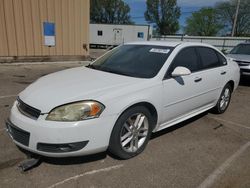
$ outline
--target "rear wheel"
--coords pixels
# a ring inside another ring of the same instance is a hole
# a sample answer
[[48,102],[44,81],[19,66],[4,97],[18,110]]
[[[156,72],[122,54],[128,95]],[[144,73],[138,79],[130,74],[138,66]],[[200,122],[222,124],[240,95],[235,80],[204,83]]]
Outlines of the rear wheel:
[[230,85],[228,84],[226,84],[222,91],[222,92],[216,106],[214,107],[214,111],[215,113],[220,114],[224,113],[228,107],[231,99],[232,89]]
[[151,134],[152,130],[152,117],[149,111],[145,107],[141,106],[137,106],[130,109],[124,112],[119,118],[116,123],[114,127],[111,135],[109,147],[109,151],[113,154],[122,159],[127,159],[135,156],[142,152],[145,148],[147,144]]

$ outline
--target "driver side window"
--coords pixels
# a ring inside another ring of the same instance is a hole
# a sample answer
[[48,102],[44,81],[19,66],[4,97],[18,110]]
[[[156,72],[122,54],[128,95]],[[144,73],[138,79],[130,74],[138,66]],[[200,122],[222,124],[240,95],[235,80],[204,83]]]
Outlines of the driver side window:
[[199,60],[196,51],[194,47],[190,47],[182,50],[177,54],[170,66],[168,70],[168,77],[169,77],[176,67],[180,66],[188,68],[191,72],[194,72],[199,70]]

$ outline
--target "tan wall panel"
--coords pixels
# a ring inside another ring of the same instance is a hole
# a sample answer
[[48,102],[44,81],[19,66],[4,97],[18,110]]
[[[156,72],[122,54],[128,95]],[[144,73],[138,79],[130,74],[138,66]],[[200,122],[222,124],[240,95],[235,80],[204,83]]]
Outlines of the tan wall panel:
[[62,28],[62,1],[60,0],[55,0],[55,19],[56,35],[56,55],[63,55],[63,47],[62,49],[63,44],[62,31],[63,33]]
[[[80,45],[81,53],[85,55],[86,51],[87,50],[83,49],[83,46],[85,42],[85,38],[83,33],[85,32],[84,21],[82,18],[85,16],[85,8],[82,8],[80,12],[81,13],[80,20],[81,23],[80,24],[81,37],[80,35],[81,39],[80,37],[81,44]],[[84,7],[84,0],[81,0],[81,7]]]
[[69,48],[70,46],[69,50],[69,54],[71,55],[75,55],[75,44],[74,46],[75,40],[75,33],[74,31],[75,21],[74,8],[75,0],[69,0]]
[[[47,0],[47,4],[48,16],[48,22],[56,23],[55,22],[55,0]],[[56,53],[55,46],[51,46],[53,47],[49,47],[50,56],[51,55],[56,55]],[[56,24],[55,27],[57,26]]]
[[82,7],[78,5],[81,5],[81,0],[75,0],[75,29],[74,27],[75,33],[75,54],[78,55],[82,53],[81,42],[81,32],[80,28],[81,22],[81,13]]
[[15,29],[15,22],[14,18],[13,5],[12,0],[4,0],[4,12],[5,16],[6,30],[7,34],[8,48],[9,53],[7,54],[10,56],[16,56],[18,55],[17,50],[16,36]]
[[4,3],[3,0],[0,0],[0,42],[1,40],[0,45],[0,56],[8,56],[8,46],[7,37],[5,23],[4,7]]
[[42,44],[43,46],[42,39],[42,29],[40,21],[40,17],[39,0],[32,0],[31,3],[32,16],[33,28],[34,46],[34,55],[37,56],[41,56],[42,54]]
[[88,50],[86,54],[84,55],[89,55],[89,39],[90,37],[89,32],[90,16],[90,0],[87,0],[87,2],[84,7],[85,7],[86,11],[86,17],[82,18],[85,20],[85,26],[84,24],[85,30],[85,35],[86,41],[85,41],[87,45]]
[[69,0],[62,0],[62,28],[63,44],[63,54],[65,55],[69,55],[69,18],[68,20],[69,10],[68,12],[69,8],[68,9],[69,5]]
[[17,41],[17,47],[18,55],[21,56],[25,56],[26,54],[26,45],[25,41],[26,41],[24,25],[24,19],[22,5],[22,1],[18,0],[13,0],[14,12],[15,22],[15,26]]
[[[37,56],[60,55],[86,55],[89,53],[83,47],[84,43],[88,48],[89,40],[89,0],[0,0],[0,39],[1,43],[0,48],[0,56]],[[56,35],[56,47],[48,47],[44,45],[43,22],[51,22],[55,23]]]
[[89,44],[88,46],[89,42],[88,43],[89,39],[89,34],[88,36],[89,30],[89,5],[90,1],[88,0],[81,0],[81,7],[84,7],[82,11],[81,9],[81,25],[80,23],[81,27],[81,47],[83,47],[83,45],[87,45],[87,52],[86,50],[82,48],[82,51],[83,55],[88,55],[89,51]]
[[31,8],[31,0],[23,0],[23,8],[24,24],[25,32],[26,50],[27,50],[26,54],[29,56],[35,55],[34,54],[34,44],[33,27],[32,19]]
[[40,21],[42,36],[41,34],[42,46],[42,55],[49,55],[49,47],[45,46],[44,45],[44,41],[43,26],[43,22],[47,22],[48,21],[47,14],[47,4],[46,0],[39,0],[40,14]]

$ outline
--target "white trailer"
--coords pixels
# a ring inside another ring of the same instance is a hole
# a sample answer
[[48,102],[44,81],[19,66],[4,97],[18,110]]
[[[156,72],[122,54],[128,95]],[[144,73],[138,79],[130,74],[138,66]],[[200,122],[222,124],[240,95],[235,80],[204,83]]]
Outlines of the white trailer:
[[152,30],[150,26],[151,25],[127,25],[107,24],[90,24],[90,47],[95,47],[100,46],[98,47],[115,46],[119,45],[122,43],[136,41],[146,41],[150,39],[152,35]]

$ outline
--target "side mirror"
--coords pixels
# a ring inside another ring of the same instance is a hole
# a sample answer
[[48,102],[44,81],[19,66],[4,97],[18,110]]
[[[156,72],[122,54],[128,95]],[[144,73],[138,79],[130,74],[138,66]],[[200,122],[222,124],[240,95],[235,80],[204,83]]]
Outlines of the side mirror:
[[190,75],[191,73],[191,72],[188,68],[180,66],[176,67],[172,73],[171,72],[172,77],[176,77],[181,76]]

